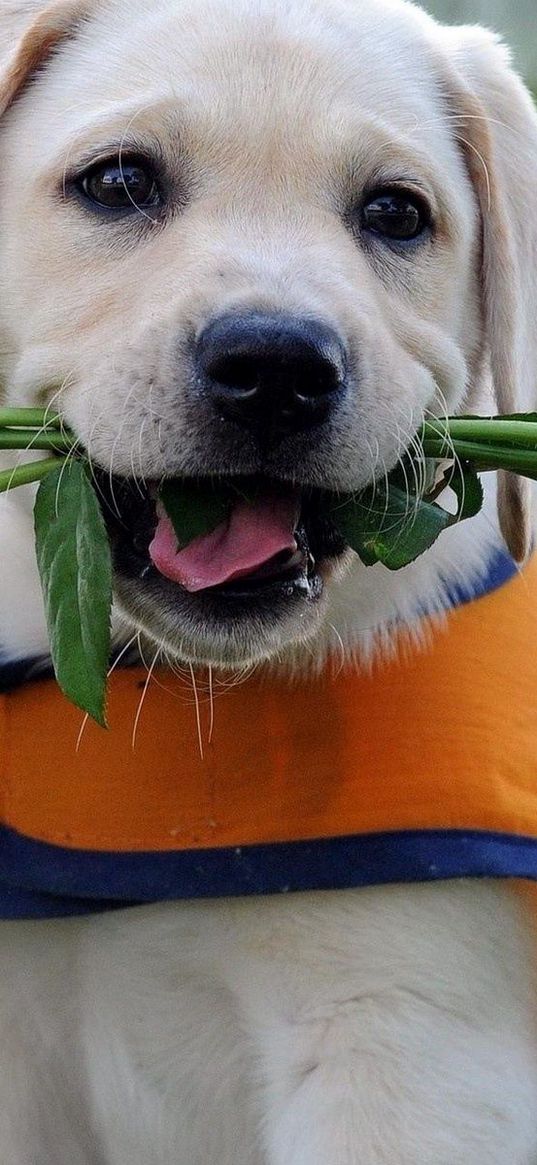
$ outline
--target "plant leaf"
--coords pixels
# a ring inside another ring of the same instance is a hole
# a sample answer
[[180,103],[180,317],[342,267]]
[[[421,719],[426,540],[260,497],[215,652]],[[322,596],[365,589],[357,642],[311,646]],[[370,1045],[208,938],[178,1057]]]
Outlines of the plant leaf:
[[99,504],[83,462],[75,459],[50,472],[40,483],[34,509],[37,559],[45,603],[52,658],[57,681],[65,695],[100,724],[105,727],[106,682],[110,647],[110,617],[112,597],[112,563],[106,528]]
[[452,517],[439,506],[426,500],[409,497],[408,493],[398,487],[377,484],[356,497],[337,502],[330,515],[343,536],[365,564],[369,566],[381,561],[389,570],[397,570],[412,562],[433,545],[439,536],[451,523]]
[[465,463],[458,463],[454,469],[453,475],[449,481],[449,487],[455,492],[458,502],[458,510],[456,515],[451,518],[451,525],[476,516],[482,508],[484,497],[483,486],[474,468]]
[[159,496],[166,512],[171,521],[180,546],[186,546],[195,538],[214,530],[228,515],[230,508],[230,499],[222,494],[221,483],[201,482],[191,479],[170,479],[162,484]]

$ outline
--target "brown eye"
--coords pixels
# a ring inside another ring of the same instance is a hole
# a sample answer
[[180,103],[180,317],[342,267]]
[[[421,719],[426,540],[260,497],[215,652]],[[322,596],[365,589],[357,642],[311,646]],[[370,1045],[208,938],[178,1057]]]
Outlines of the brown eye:
[[158,205],[161,200],[154,172],[150,164],[145,161],[134,159],[114,160],[97,165],[82,175],[77,184],[80,192],[90,201],[96,205],[109,210],[132,211]]
[[362,229],[389,239],[400,241],[416,240],[431,224],[429,209],[418,197],[407,192],[381,191],[363,205],[361,220]]

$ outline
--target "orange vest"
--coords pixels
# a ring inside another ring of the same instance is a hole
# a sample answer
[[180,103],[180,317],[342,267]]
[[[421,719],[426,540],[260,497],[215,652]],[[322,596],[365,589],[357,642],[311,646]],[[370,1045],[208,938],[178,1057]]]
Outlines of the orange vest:
[[425,647],[416,651],[402,641],[396,659],[376,661],[370,673],[334,666],[318,677],[291,682],[259,671],[235,687],[215,677],[211,702],[207,677],[197,677],[198,713],[191,683],[161,669],[148,682],[141,668],[112,673],[108,733],[88,721],[77,744],[83,718],[50,680],[32,683],[0,698],[0,916],[14,917],[74,913],[137,902],[189,897],[333,888],[467,876],[537,878],[537,558],[498,589],[452,610],[442,626],[429,619]]

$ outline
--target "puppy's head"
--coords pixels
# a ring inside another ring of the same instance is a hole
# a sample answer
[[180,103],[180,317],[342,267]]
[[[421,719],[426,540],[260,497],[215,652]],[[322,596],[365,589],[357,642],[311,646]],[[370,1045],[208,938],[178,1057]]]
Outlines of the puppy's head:
[[[514,411],[536,372],[532,345],[537,209],[533,178],[537,136],[531,103],[494,38],[477,30],[444,30],[404,0],[291,0],[66,0],[28,17],[40,4],[22,0],[4,16],[8,35],[21,34],[4,68],[0,190],[0,268],[5,291],[0,308],[9,399],[44,402],[54,398],[91,458],[107,497],[119,600],[133,622],[182,657],[235,664],[262,658],[317,635],[344,573],[362,571],[323,514],[323,490],[358,490],[393,467],[426,413],[492,408],[491,381],[501,410]],[[211,479],[239,490],[228,521],[213,537],[177,556],[155,498],[158,484],[167,477]],[[519,487],[508,481],[500,490],[502,526],[518,558],[527,550],[526,505]],[[239,500],[241,484],[256,497],[248,506]]]

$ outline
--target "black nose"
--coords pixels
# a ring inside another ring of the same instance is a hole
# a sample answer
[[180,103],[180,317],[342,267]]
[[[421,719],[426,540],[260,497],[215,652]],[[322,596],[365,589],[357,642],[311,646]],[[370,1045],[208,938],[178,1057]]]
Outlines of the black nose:
[[342,395],[345,372],[345,353],[342,342],[332,328],[316,320],[291,317],[280,314],[249,313],[242,315],[229,315],[216,319],[207,326],[198,340],[197,357],[202,386],[221,415],[248,429],[299,431],[327,421]]

